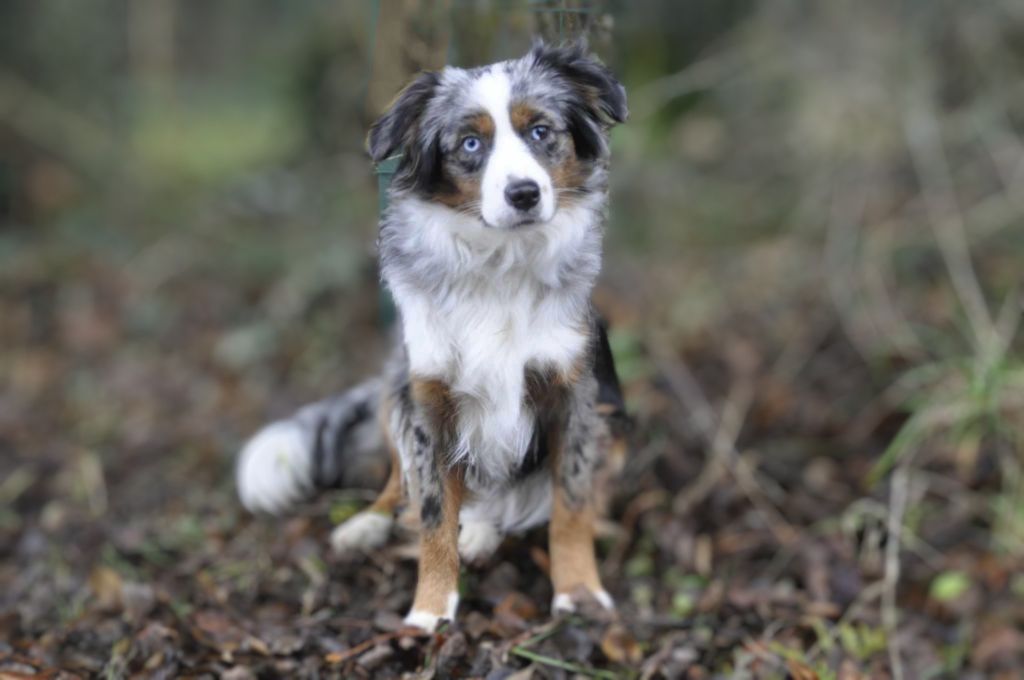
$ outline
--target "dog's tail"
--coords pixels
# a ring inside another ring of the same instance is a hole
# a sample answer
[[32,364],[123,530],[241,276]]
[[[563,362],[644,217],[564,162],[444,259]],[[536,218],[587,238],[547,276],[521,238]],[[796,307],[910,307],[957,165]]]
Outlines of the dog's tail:
[[305,406],[288,418],[276,421],[264,427],[243,446],[236,465],[236,482],[241,502],[251,511],[277,514],[306,499],[319,489],[367,485],[387,471],[389,460],[384,453],[384,437],[378,422],[378,414],[384,387],[384,378],[373,378],[337,396]]

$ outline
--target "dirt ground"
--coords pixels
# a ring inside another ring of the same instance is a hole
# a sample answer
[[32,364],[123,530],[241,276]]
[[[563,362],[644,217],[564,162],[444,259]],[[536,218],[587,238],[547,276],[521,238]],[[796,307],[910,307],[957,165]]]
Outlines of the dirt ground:
[[[876,396],[890,367],[868,366],[851,347],[831,311],[818,300],[768,318],[737,314],[724,326],[672,344],[618,336],[617,348],[634,423],[629,459],[599,544],[604,582],[620,606],[614,619],[594,614],[551,620],[544,531],[511,538],[483,568],[465,569],[459,620],[432,637],[402,629],[400,617],[411,599],[415,564],[409,535],[365,558],[341,561],[327,550],[329,528],[366,502],[367,489],[329,493],[284,519],[249,516],[234,498],[231,461],[240,442],[260,424],[367,373],[382,352],[372,274],[353,289],[312,300],[292,326],[265,343],[259,333],[224,335],[240,312],[263,298],[262,285],[203,271],[142,295],[134,272],[88,251],[57,258],[40,249],[0,274],[0,480],[0,677],[173,677],[798,678],[1018,678],[1024,665],[1024,584],[1021,560],[995,548],[983,506],[999,484],[993,456],[984,450],[960,466],[940,457],[869,484],[870,470],[907,415],[878,406]],[[635,328],[636,310],[604,292],[612,322]],[[805,320],[784,344],[772,326],[792,317]]]

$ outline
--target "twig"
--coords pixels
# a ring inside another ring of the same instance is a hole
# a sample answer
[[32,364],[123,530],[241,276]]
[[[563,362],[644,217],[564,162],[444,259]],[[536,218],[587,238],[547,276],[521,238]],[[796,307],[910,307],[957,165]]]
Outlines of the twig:
[[430,635],[417,628],[407,627],[394,631],[380,634],[341,652],[334,652],[327,654],[324,658],[328,664],[337,665],[354,658],[383,642],[387,642],[404,637],[426,637]]
[[831,644],[835,642],[837,633],[846,623],[858,616],[865,607],[872,601],[881,596],[884,590],[884,582],[876,581],[864,587],[847,610],[829,630],[826,638],[819,638],[807,651],[807,657],[812,658],[819,653],[826,639]]
[[[879,341],[888,342],[890,348],[912,355],[923,354],[923,345],[915,334],[911,325],[901,313],[886,288],[884,275],[877,263],[882,257],[863,258],[865,266],[871,266],[872,270],[857,277],[857,252],[862,249],[859,237],[873,190],[861,178],[841,176],[833,180],[832,194],[826,228],[825,256],[828,273],[825,283],[840,323],[846,335],[859,353],[866,358],[874,357]],[[868,296],[874,304],[869,307],[869,321],[872,327],[858,321],[854,309],[858,307],[858,292]],[[889,240],[894,229],[877,230]],[[864,248],[873,244],[866,237]]]
[[[673,504],[673,512],[678,515],[685,514],[707,497],[717,483],[727,472],[737,456],[735,446],[753,396],[753,383],[748,377],[734,382],[732,390],[726,401],[718,428],[713,430],[707,424],[711,420],[710,407],[704,395],[698,391],[699,399],[688,398],[690,408],[696,407],[694,414],[698,421],[698,427],[709,441],[710,455],[698,478],[678,495]],[[688,370],[680,364],[675,364],[675,368],[665,371],[671,385],[682,375],[690,376]],[[677,396],[682,397],[687,391],[676,390]]]
[[116,164],[124,165],[129,159],[119,157],[117,137],[107,128],[81,114],[78,110],[66,108],[31,83],[5,70],[0,70],[0,120],[8,124],[17,134],[62,159],[79,171],[94,178],[103,174],[104,169]]
[[882,620],[887,632],[889,657],[894,680],[900,680],[904,678],[898,631],[899,614],[896,601],[897,591],[901,568],[900,555],[903,523],[907,504],[909,482],[908,459],[895,470],[891,481],[889,509],[887,527],[888,537],[886,547],[882,599]]
[[657,489],[639,494],[627,507],[620,522],[622,533],[611,550],[606,562],[606,570],[609,576],[614,576],[618,574],[630,545],[632,544],[640,517],[650,510],[659,506],[665,501],[666,495],[664,491]]
[[1024,301],[1021,296],[1021,290],[1020,286],[1015,286],[1007,294],[996,318],[997,343],[999,343],[996,349],[1000,356],[1006,354],[1009,350],[1014,338],[1017,334],[1020,322],[1024,313]]
[[927,215],[955,291],[970,323],[977,349],[986,352],[993,346],[997,332],[970,257],[963,216],[956,202],[953,182],[947,160],[941,145],[941,137],[937,122],[933,114],[926,106],[919,104],[906,112],[903,120],[912,162],[923,189],[922,194]]
[[732,470],[732,476],[776,539],[782,545],[789,545],[795,542],[799,537],[799,533],[784,517],[774,504],[767,500],[767,495],[761,490],[752,466],[744,457],[738,457]]
[[[741,458],[736,448],[737,441],[754,396],[755,381],[753,377],[753,366],[742,366],[727,398],[717,428],[713,426],[713,411],[707,399],[685,365],[680,362],[661,359],[659,363],[670,387],[677,397],[691,412],[700,434],[709,442],[710,454],[697,479],[678,494],[673,504],[673,514],[683,515],[706,498],[725,475],[731,475],[768,527],[777,541],[784,545],[793,542],[798,534],[759,488],[754,474]],[[772,369],[774,374],[789,374],[797,371],[787,359],[789,355],[783,354]]]
[[707,57],[690,65],[678,72],[658,78],[639,87],[635,93],[631,95],[631,117],[634,121],[643,119],[656,113],[660,108],[673,100],[690,93],[712,88],[741,71],[744,58],[738,51],[727,51],[720,54]]
[[555,658],[543,655],[518,646],[511,649],[511,653],[534,662],[595,678],[606,678],[612,680],[616,680],[621,677],[618,673],[583,666]]
[[540,642],[555,634],[565,623],[569,619],[561,618],[556,618],[545,624],[539,628],[530,629],[520,633],[505,641],[501,645],[501,652],[500,656],[502,663],[507,663],[510,654],[517,648],[527,648]]

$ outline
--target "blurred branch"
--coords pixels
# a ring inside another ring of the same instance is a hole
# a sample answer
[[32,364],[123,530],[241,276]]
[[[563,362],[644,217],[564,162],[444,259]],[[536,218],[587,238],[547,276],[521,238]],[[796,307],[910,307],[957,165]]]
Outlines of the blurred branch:
[[708,89],[734,76],[743,65],[745,57],[741,52],[729,50],[703,59],[678,72],[651,81],[641,86],[630,94],[631,119],[635,122],[653,115],[660,109],[673,100],[691,93]]
[[110,130],[74,110],[68,109],[14,74],[0,71],[0,123],[9,125],[16,134],[66,162],[84,174],[92,176],[99,176],[116,155],[118,146]]
[[176,59],[176,43],[175,38],[179,3],[167,0],[136,0],[127,4],[127,36],[132,69],[134,73],[137,85],[145,88],[147,94],[162,104],[167,105],[173,97],[174,74]]
[[[888,241],[895,229],[879,228],[877,237],[869,242],[872,251],[860,258],[865,270],[860,278],[857,274],[857,261],[861,234],[872,187],[866,187],[861,179],[834,180],[826,231],[825,256],[827,265],[825,274],[826,284],[839,320],[847,337],[862,356],[869,359],[879,354],[880,350],[900,352],[909,355],[923,354],[923,346],[891,297],[881,264],[885,259],[885,251],[892,251]],[[857,293],[863,287],[872,304],[866,306],[873,328],[865,328],[857,317],[858,302]],[[880,238],[884,238],[889,248],[882,248]],[[879,348],[880,342],[888,346]]]
[[[445,63],[451,38],[451,25],[448,19],[451,11],[451,0],[434,3],[424,3],[419,0],[381,0],[377,15],[371,65],[372,74],[367,95],[367,111],[371,117],[376,117],[383,111],[417,70],[441,68]],[[415,17],[424,11],[434,12],[435,20],[429,23],[437,28],[436,33],[426,39],[416,35],[412,28]],[[444,20],[435,17],[444,16]]]
[[909,456],[895,472],[891,481],[889,509],[887,525],[887,539],[882,598],[882,615],[887,634],[889,657],[894,680],[903,680],[904,675],[900,649],[898,624],[899,614],[896,599],[901,567],[900,559],[901,539],[909,492]]
[[694,416],[698,429],[707,441],[710,449],[709,457],[698,477],[679,494],[673,503],[673,512],[678,515],[685,515],[708,496],[720,480],[734,464],[737,457],[736,442],[753,397],[752,380],[735,380],[727,398],[717,429],[713,424],[714,419],[713,412],[706,398],[687,368],[680,361],[663,362],[662,369],[673,391]]
[[[735,376],[716,427],[713,408],[687,367],[680,361],[661,357],[658,363],[674,394],[693,416],[699,432],[706,441],[710,451],[707,461],[697,479],[680,492],[673,503],[673,514],[684,515],[705,499],[724,476],[731,475],[780,544],[787,545],[795,541],[798,534],[758,486],[755,472],[749,460],[740,456],[736,444],[755,394],[756,359],[741,345],[730,353]],[[774,373],[779,374],[788,363],[780,360],[774,367]]]
[[945,154],[942,149],[940,131],[933,113],[925,106],[919,103],[905,113],[904,125],[912,162],[921,184],[926,211],[955,291],[967,315],[977,348],[987,352],[994,347],[998,339],[998,334],[972,263],[962,214],[955,199],[954,186]]
[[1021,290],[1019,285],[1014,287],[1008,292],[1000,309],[996,321],[996,328],[1000,344],[997,349],[1000,354],[1007,352],[1018,330],[1021,318],[1024,313],[1024,301],[1021,297]]

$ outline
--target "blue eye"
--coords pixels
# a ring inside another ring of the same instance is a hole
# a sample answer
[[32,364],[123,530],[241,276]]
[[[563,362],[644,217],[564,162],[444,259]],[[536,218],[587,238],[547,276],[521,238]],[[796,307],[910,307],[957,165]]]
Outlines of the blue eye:
[[542,141],[549,135],[550,129],[547,125],[538,125],[531,128],[530,133],[531,138],[536,141]]
[[476,153],[481,147],[481,142],[479,138],[472,136],[470,136],[463,139],[462,144],[462,149],[469,153]]

